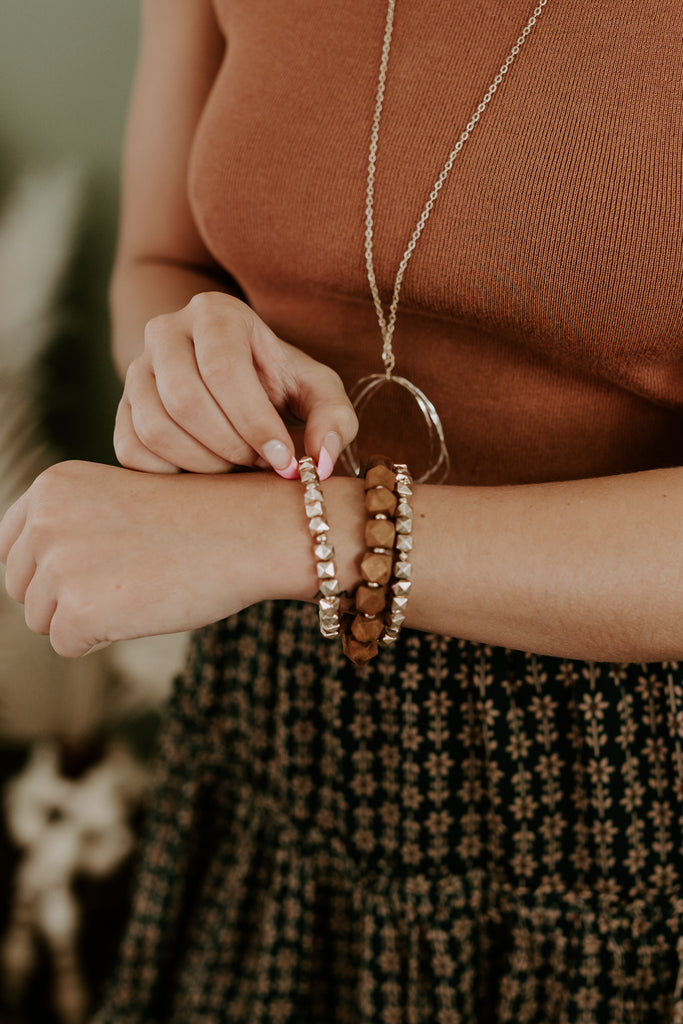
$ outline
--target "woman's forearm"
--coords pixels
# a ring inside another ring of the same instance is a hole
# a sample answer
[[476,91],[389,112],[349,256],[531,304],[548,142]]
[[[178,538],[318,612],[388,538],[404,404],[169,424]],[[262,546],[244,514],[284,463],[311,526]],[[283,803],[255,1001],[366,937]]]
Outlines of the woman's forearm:
[[[683,655],[683,542],[681,520],[683,505],[683,469],[669,469],[582,481],[490,488],[416,486],[414,501],[413,583],[406,624],[415,628],[513,648],[572,658],[621,661],[672,660]],[[356,481],[334,479],[325,484],[332,527],[339,532],[338,551],[343,584],[349,587],[357,577],[359,496]]]
[[[67,463],[48,469],[8,512],[0,525],[0,559],[7,563],[7,590],[25,604],[28,625],[37,632],[49,632],[57,652],[76,656],[110,641],[201,626],[268,598],[313,601],[317,582],[300,485],[265,472],[233,475],[159,475],[81,463]],[[569,658],[618,661],[675,660],[683,653],[683,596],[680,509],[683,502],[683,475],[679,469],[576,482],[493,488],[415,487],[413,581],[406,624],[418,629]],[[358,581],[364,522],[362,481],[334,477],[323,485],[342,587],[350,591]]]

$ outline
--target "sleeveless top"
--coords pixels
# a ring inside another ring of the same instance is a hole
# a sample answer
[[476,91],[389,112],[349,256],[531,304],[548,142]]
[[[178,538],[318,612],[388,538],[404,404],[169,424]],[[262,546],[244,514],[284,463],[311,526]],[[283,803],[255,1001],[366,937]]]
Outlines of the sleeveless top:
[[[680,464],[683,445],[683,90],[680,85],[683,7],[674,1],[632,5],[606,0],[598,5],[580,1],[548,4],[453,168],[406,272],[394,344],[398,372],[422,388],[440,411],[453,461],[452,482],[471,484],[515,483],[593,476]],[[214,0],[227,52],[195,140],[189,189],[197,222],[214,256],[235,277],[254,309],[282,337],[334,367],[349,386],[366,374],[381,371],[381,339],[366,279],[363,246],[367,160],[386,4],[357,0],[327,6],[322,17],[316,0]],[[381,127],[376,186],[375,270],[385,302],[420,211],[449,153],[532,12],[527,0],[398,2]],[[415,466],[423,458],[412,419],[380,405],[362,433],[367,445]]]

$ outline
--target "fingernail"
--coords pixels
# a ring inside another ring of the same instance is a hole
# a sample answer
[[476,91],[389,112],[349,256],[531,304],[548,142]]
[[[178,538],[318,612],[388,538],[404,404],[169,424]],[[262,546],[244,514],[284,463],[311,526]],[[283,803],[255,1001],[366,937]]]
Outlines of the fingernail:
[[318,463],[318,473],[321,480],[327,480],[332,474],[336,460],[341,452],[341,442],[339,437],[335,432],[331,432],[326,435],[321,448]]
[[299,472],[298,461],[293,456],[287,468],[283,470],[276,470],[279,476],[289,480],[299,478]]
[[296,460],[282,442],[273,440],[266,443],[262,449],[262,454],[275,471],[280,475],[288,479],[293,479],[298,470]]

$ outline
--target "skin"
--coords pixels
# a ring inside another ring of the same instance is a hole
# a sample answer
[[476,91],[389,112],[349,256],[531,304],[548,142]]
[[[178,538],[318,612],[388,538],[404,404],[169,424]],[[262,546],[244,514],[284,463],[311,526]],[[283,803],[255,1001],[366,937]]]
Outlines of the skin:
[[[281,340],[242,302],[204,247],[191,218],[185,187],[188,151],[198,117],[221,58],[221,44],[208,0],[145,0],[139,70],[133,100],[125,161],[121,232],[111,292],[115,362],[126,381],[115,428],[115,448],[125,469],[67,462],[46,471],[6,514],[0,525],[0,548],[9,595],[25,604],[28,627],[49,636],[57,653],[76,657],[116,640],[201,626],[265,598],[312,600],[317,587],[300,486],[271,472],[229,473],[233,467],[282,463],[287,477],[296,448],[286,419],[291,412],[305,424],[303,446],[327,471],[356,431],[356,420],[337,375]],[[683,652],[683,559],[680,531],[683,472],[678,468],[591,480],[497,488],[416,486],[412,591],[407,626],[564,657],[622,661],[675,659]],[[363,540],[362,484],[336,476],[324,484],[342,586],[353,587]]]

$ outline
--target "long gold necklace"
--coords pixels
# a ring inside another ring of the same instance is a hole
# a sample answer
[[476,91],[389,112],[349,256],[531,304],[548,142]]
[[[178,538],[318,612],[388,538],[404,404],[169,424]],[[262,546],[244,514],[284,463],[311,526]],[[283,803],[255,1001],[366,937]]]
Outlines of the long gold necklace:
[[[370,141],[367,178],[365,218],[365,254],[368,279],[383,342],[382,357],[385,372],[362,377],[351,390],[349,396],[360,418],[370,396],[388,384],[393,383],[408,392],[418,405],[429,431],[431,464],[417,482],[441,482],[449,475],[450,463],[442,423],[434,405],[421,389],[408,379],[394,374],[396,363],[392,342],[395,329],[401,288],[406,269],[438,197],[458,155],[482,116],[549,0],[540,0],[513,47],[450,153],[424,207],[399,265],[387,316],[384,311],[375,276],[373,249],[375,182],[379,134],[390,54],[396,0],[389,0]],[[342,457],[348,469],[358,475],[360,470],[355,443],[346,448]]]

